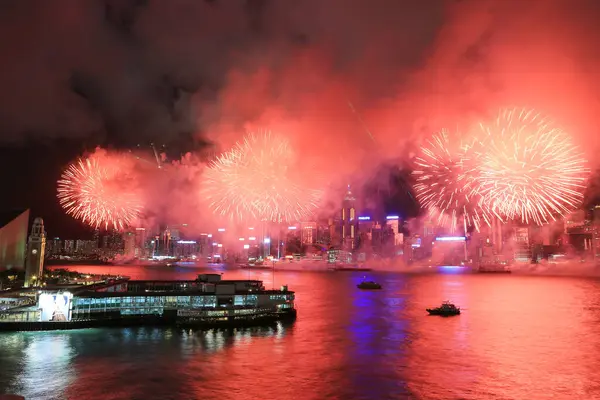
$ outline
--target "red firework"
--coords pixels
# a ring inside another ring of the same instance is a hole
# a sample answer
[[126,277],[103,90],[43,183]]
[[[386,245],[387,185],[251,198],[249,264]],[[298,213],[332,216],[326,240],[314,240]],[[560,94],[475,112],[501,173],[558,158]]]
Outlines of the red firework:
[[122,230],[136,220],[139,216],[141,209],[140,199],[134,188],[136,187],[134,178],[131,173],[134,161],[128,157],[101,155],[95,154],[88,158],[80,158],[66,169],[58,182],[57,196],[61,205],[68,214],[90,226],[98,228]]
[[477,170],[471,158],[471,152],[472,146],[460,146],[456,139],[452,140],[446,130],[442,130],[427,141],[427,145],[422,147],[422,154],[415,159],[416,168],[413,172],[416,178],[415,190],[416,196],[422,206],[427,209],[431,217],[440,225],[449,225],[453,232],[460,226],[466,231],[468,226],[474,226],[478,231],[483,223],[490,225],[491,218],[486,209],[481,206],[481,198],[477,192],[478,188],[475,182]]
[[314,178],[295,162],[295,154],[287,139],[265,132],[258,134],[249,134],[242,142],[238,142],[233,148],[216,159],[206,171],[204,179],[203,196],[215,214],[231,219],[246,220],[263,220],[279,222],[295,222],[307,217],[315,210],[322,192],[302,185],[298,182]]
[[553,124],[551,120],[532,110],[518,109],[507,109],[500,111],[496,119],[480,126],[482,135],[478,138],[480,152],[478,156],[479,172],[478,177],[479,193],[483,196],[485,205],[494,213],[509,219],[516,219],[541,225],[575,209],[582,203],[588,171],[584,157],[574,144],[567,133]]

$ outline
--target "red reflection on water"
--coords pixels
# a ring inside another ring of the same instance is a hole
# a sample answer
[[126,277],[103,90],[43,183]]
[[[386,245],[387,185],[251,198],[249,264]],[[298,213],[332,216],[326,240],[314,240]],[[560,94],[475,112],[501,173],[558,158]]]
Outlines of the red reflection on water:
[[[440,299],[433,294],[440,293],[465,309],[461,316],[450,318],[428,317],[414,319],[418,338],[411,347],[409,362],[412,373],[409,385],[414,393],[425,398],[520,398],[591,398],[599,394],[600,375],[595,367],[597,363],[598,335],[592,321],[597,324],[599,310],[585,310],[589,306],[600,307],[598,294],[590,295],[596,283],[584,280],[540,277],[480,276],[458,276],[417,277],[416,303],[422,308],[438,303]],[[582,296],[581,287],[587,289]]]
[[[481,399],[487,398],[541,399],[546,398],[600,398],[600,373],[596,367],[600,339],[597,328],[600,321],[600,284],[596,280],[518,276],[373,274],[367,278],[383,283],[382,291],[364,292],[355,288],[362,274],[331,273],[275,272],[275,286],[286,284],[296,292],[299,317],[295,324],[250,330],[200,332],[156,329],[79,331],[71,333],[72,361],[68,367],[77,371],[67,389],[68,398],[138,398],[157,396],[161,398],[215,398],[233,399],[276,398],[280,399],[369,398]],[[88,273],[108,273],[129,275],[137,279],[192,279],[206,270],[187,268],[94,267],[69,267]],[[429,317],[424,308],[437,305],[444,300],[451,300],[465,311],[460,316],[449,318]],[[263,279],[267,287],[272,286],[272,271],[223,271],[225,279]],[[48,371],[49,378],[58,371]]]

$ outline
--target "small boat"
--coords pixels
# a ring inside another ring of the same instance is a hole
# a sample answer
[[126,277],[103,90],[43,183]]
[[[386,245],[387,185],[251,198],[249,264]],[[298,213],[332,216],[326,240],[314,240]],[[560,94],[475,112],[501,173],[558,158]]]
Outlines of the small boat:
[[426,310],[430,315],[449,316],[460,315],[460,308],[456,306],[448,301],[444,301],[440,307],[438,307],[430,309],[430,308],[426,309]]
[[375,282],[371,281],[364,281],[357,285],[357,288],[361,289],[370,290],[377,290],[382,288],[381,285]]

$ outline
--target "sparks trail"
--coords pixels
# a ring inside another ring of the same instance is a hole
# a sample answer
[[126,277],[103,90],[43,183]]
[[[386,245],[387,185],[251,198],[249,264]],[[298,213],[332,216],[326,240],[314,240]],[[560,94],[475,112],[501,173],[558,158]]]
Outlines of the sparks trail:
[[585,166],[585,159],[564,131],[553,125],[551,121],[532,110],[518,109],[506,109],[500,111],[496,119],[486,124],[480,124],[478,164],[479,171],[478,184],[484,202],[491,211],[509,219],[519,219],[526,223],[533,222],[540,225],[548,222],[578,207],[582,202],[588,171]]
[[131,159],[119,156],[99,156],[95,154],[88,158],[81,158],[67,168],[58,182],[57,195],[59,202],[68,214],[94,228],[115,229],[122,230],[136,220],[139,216],[142,208],[139,197],[133,188],[131,170],[133,166]]
[[471,156],[471,146],[461,146],[455,151],[451,149],[451,140],[447,131],[443,130],[433,136],[422,149],[422,155],[415,159],[416,168],[413,173],[416,177],[417,182],[414,186],[417,199],[422,207],[426,208],[439,225],[449,225],[453,232],[460,226],[466,231],[467,227],[472,226],[479,230],[482,223],[490,224],[491,218],[488,212],[481,205],[481,200],[476,183],[477,171]]
[[321,196],[321,191],[299,184],[315,177],[308,174],[303,166],[297,165],[294,152],[287,139],[267,132],[261,132],[257,134],[250,133],[230,150],[213,161],[205,173],[202,194],[214,213],[227,219],[244,220],[263,220],[281,222],[292,222],[299,221],[311,215],[316,208]]

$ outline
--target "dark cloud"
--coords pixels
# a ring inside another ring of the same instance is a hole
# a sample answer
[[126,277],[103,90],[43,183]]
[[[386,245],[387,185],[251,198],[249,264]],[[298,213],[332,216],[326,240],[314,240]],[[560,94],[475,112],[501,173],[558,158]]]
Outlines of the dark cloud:
[[[275,114],[295,120],[319,121],[330,134],[320,136],[324,141],[353,143],[364,138],[364,130],[346,104],[351,101],[379,140],[402,142],[434,130],[447,121],[470,117],[509,104],[538,106],[572,125],[574,131],[588,130],[599,121],[597,69],[600,49],[596,27],[600,8],[595,0],[498,1],[392,0],[315,0],[293,1],[267,0],[55,0],[4,0],[0,14],[0,36],[0,62],[3,67],[0,76],[0,136],[6,142],[20,142],[23,138],[90,137],[101,143],[128,147],[140,143],[193,143],[200,138],[219,138],[226,126],[238,128],[248,122],[271,123]],[[398,153],[402,147],[388,144],[384,150]]]
[[25,138],[92,137],[101,142],[130,146],[138,142],[187,140],[204,127],[196,125],[203,110],[191,107],[215,100],[227,82],[231,70],[249,72],[258,68],[273,70],[273,96],[279,96],[277,70],[288,67],[296,51],[311,48],[330,58],[334,73],[346,73],[356,79],[356,85],[374,97],[390,89],[380,78],[396,74],[396,68],[413,65],[432,39],[441,19],[441,2],[398,1],[382,0],[367,2],[348,0],[289,2],[262,0],[207,0],[97,0],[93,1],[59,0],[55,2],[19,0],[3,2],[0,18],[0,35],[5,38],[0,45],[3,73],[0,77],[0,134],[3,141],[18,142]]

